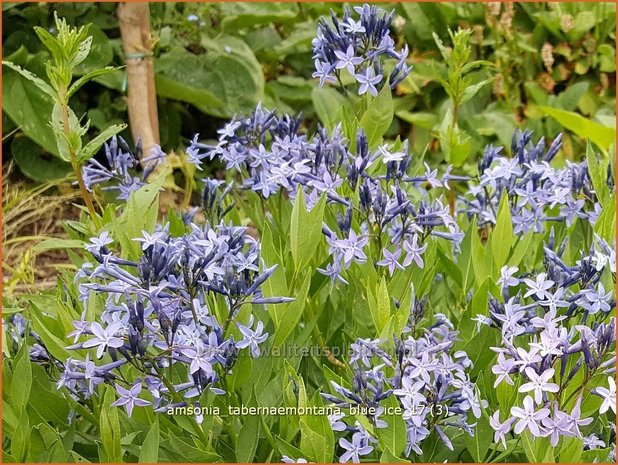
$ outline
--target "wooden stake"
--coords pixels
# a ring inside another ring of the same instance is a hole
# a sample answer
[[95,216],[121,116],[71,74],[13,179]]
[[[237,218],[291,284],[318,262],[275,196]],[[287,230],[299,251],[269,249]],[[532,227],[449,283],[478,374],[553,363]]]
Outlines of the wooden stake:
[[152,40],[150,28],[149,3],[132,3],[119,3],[118,12],[121,35],[126,58],[126,66],[128,85],[127,105],[131,132],[134,140],[141,136],[144,157],[149,155],[153,145],[160,143],[159,128],[152,51]]

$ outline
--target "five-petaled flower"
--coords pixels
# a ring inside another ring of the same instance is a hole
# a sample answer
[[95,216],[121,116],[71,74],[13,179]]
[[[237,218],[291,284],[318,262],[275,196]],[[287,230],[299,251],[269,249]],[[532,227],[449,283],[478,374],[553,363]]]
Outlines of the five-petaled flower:
[[540,421],[549,416],[550,412],[547,408],[543,408],[537,411],[534,404],[532,397],[526,396],[523,401],[523,409],[514,405],[511,409],[511,415],[518,419],[513,431],[517,434],[521,434],[527,428],[533,436],[538,437],[541,435]]
[[139,380],[128,390],[119,385],[116,385],[116,390],[120,397],[111,406],[124,406],[129,417],[131,417],[134,406],[146,406],[151,404],[151,402],[144,399],[139,398],[142,388],[141,380]]
[[97,351],[96,354],[98,359],[102,358],[107,348],[118,348],[124,346],[124,340],[120,337],[118,337],[118,333],[124,328],[121,322],[113,322],[104,329],[98,322],[93,322],[90,328],[94,338],[88,340],[83,343],[83,347],[86,348],[97,347]]

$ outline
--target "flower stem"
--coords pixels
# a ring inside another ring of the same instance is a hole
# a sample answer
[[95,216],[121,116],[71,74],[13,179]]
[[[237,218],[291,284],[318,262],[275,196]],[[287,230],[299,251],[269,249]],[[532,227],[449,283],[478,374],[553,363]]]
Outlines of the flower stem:
[[69,124],[68,105],[66,101],[60,105],[62,113],[64,132],[67,139],[67,145],[71,160],[71,164],[81,192],[82,197],[88,209],[94,224],[97,229],[101,229],[101,224],[100,222],[90,195],[87,190],[84,182],[77,156],[70,142],[70,131]]

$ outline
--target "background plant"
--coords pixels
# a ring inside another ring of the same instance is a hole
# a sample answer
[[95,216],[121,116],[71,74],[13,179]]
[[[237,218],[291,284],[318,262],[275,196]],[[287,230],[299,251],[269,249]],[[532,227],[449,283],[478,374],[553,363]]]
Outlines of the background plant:
[[[396,115],[388,133],[409,137],[413,151],[422,152],[428,143],[439,144],[441,124],[451,104],[441,82],[447,70],[434,38],[434,31],[447,48],[451,46],[448,29],[468,28],[472,60],[488,61],[490,71],[477,69],[468,74],[472,86],[493,77],[493,83],[486,85],[458,111],[460,129],[470,135],[470,154],[491,142],[508,147],[513,129],[524,124],[538,136],[553,137],[564,126],[576,136],[565,135],[565,155],[571,160],[583,147],[584,132],[602,144],[614,137],[595,123],[612,126],[615,93],[614,4],[452,4],[446,3],[433,5],[395,4],[393,33],[396,46],[409,43],[412,74],[398,86],[395,98]],[[269,108],[292,114],[301,109],[306,118],[326,124],[336,115],[342,99],[329,101],[311,77],[314,70],[311,56],[316,20],[332,7],[341,14],[342,5],[288,4],[275,9],[268,5],[182,4],[151,4],[160,119],[161,145],[166,152],[180,147],[197,132],[213,137],[222,117],[231,117],[237,111],[249,112],[260,99]],[[7,4],[3,5],[3,56],[42,77],[47,55],[31,28],[36,25],[46,28],[53,27],[53,11],[57,10],[72,25],[92,23],[93,49],[88,60],[74,71],[77,77],[91,70],[124,63],[114,4]],[[17,129],[44,150],[21,143],[11,146],[16,132],[2,143],[29,177],[61,176],[71,169],[45,154],[56,153],[53,135],[46,125],[53,106],[36,87],[5,70],[4,136]],[[71,98],[70,106],[80,116],[87,113],[92,123],[89,134],[94,136],[111,124],[126,122],[126,79],[120,70],[97,78]],[[219,70],[233,70],[237,80],[221,80]],[[593,120],[585,132],[579,120],[571,112]],[[34,171],[33,154],[47,170]],[[23,108],[21,116],[7,108]],[[226,44],[234,51],[230,55],[225,52]],[[127,131],[122,136],[131,142]],[[37,121],[36,127],[25,123]]]

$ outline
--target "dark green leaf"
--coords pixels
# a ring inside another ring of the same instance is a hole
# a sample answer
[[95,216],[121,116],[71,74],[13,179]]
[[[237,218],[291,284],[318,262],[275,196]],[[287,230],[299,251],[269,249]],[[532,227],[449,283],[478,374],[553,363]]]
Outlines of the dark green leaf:
[[468,434],[464,434],[464,440],[467,449],[476,463],[483,463],[486,456],[492,443],[493,437],[493,430],[490,425],[486,414],[484,411],[480,418],[476,420],[476,426],[474,429],[474,436],[469,436]]
[[52,98],[39,89],[36,85],[15,71],[10,69],[3,73],[2,89],[3,101],[3,110],[25,134],[48,152],[57,155],[58,151],[54,134],[49,125],[53,106]]

